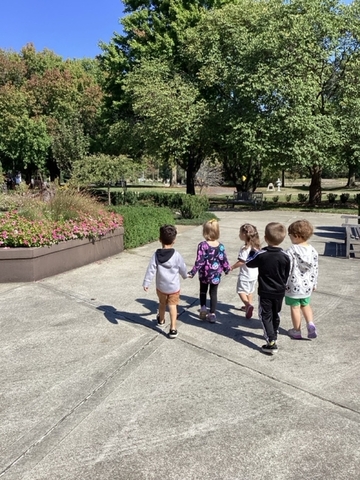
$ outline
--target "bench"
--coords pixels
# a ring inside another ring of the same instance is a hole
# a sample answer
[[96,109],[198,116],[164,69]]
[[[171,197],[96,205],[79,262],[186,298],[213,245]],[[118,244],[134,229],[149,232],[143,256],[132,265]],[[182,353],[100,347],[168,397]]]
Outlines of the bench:
[[262,206],[263,202],[263,193],[255,192],[234,192],[233,195],[227,197],[226,203],[228,208],[231,206],[233,207],[238,204],[250,204],[258,208]]
[[359,222],[360,220],[360,216],[347,215],[343,215],[340,217],[346,220],[342,225],[345,229],[345,242],[346,252],[345,254],[347,258],[350,258],[350,252],[355,254],[355,250],[354,245],[360,245],[360,226]]

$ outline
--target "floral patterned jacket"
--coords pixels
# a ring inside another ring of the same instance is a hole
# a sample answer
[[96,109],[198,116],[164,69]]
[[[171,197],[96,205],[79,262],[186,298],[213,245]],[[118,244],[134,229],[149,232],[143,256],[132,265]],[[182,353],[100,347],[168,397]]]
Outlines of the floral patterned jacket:
[[230,272],[231,268],[227,258],[224,245],[221,243],[216,247],[210,246],[207,241],[202,241],[197,248],[197,255],[195,263],[189,274],[192,278],[198,271],[200,282],[210,284],[219,284],[221,279],[221,275],[224,271],[225,275]]

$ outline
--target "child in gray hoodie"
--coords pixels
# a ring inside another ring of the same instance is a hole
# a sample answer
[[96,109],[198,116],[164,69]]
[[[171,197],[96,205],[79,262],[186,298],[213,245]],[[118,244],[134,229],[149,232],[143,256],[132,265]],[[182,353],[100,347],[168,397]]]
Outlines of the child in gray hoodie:
[[292,223],[288,228],[288,233],[291,239],[292,245],[286,252],[289,256],[291,261],[290,272],[286,286],[285,299],[285,303],[290,306],[293,328],[288,331],[289,336],[294,339],[301,339],[301,316],[303,315],[306,321],[308,338],[317,338],[317,331],[313,319],[313,312],[310,303],[312,291],[316,290],[318,275],[318,252],[307,242],[313,233],[313,226],[306,220],[300,220]]
[[143,283],[143,288],[147,293],[150,283],[156,273],[156,289],[159,300],[159,312],[157,316],[158,326],[165,326],[165,316],[166,306],[168,306],[170,317],[170,325],[169,338],[176,338],[178,333],[176,328],[177,314],[177,307],[180,297],[180,274],[183,279],[187,278],[187,268],[184,260],[178,251],[173,248],[176,239],[177,233],[175,226],[171,225],[165,225],[160,228],[159,242],[161,242],[162,248],[157,249],[150,260]]

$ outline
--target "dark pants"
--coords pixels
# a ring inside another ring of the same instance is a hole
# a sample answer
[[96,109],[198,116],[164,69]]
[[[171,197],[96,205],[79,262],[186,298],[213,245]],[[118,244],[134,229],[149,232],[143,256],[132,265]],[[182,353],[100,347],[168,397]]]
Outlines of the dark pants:
[[280,323],[280,312],[282,307],[283,297],[274,299],[270,299],[259,297],[259,319],[261,320],[263,327],[266,340],[270,342],[277,339],[277,333]]
[[210,300],[210,313],[215,313],[217,305],[217,296],[218,284],[214,285],[215,284],[208,284],[200,282],[200,306],[206,306],[206,298],[208,290],[209,288]]

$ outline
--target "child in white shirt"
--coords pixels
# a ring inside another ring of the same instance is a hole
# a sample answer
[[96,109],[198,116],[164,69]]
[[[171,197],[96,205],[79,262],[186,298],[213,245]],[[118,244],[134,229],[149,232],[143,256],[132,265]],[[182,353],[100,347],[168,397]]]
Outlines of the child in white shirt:
[[239,252],[237,262],[230,268],[233,269],[240,267],[237,284],[237,292],[244,305],[240,309],[245,312],[246,319],[251,319],[254,310],[253,301],[253,294],[255,290],[258,276],[258,268],[248,268],[245,263],[251,251],[256,251],[260,249],[260,240],[256,227],[248,223],[246,223],[240,227],[239,237],[244,243]]

